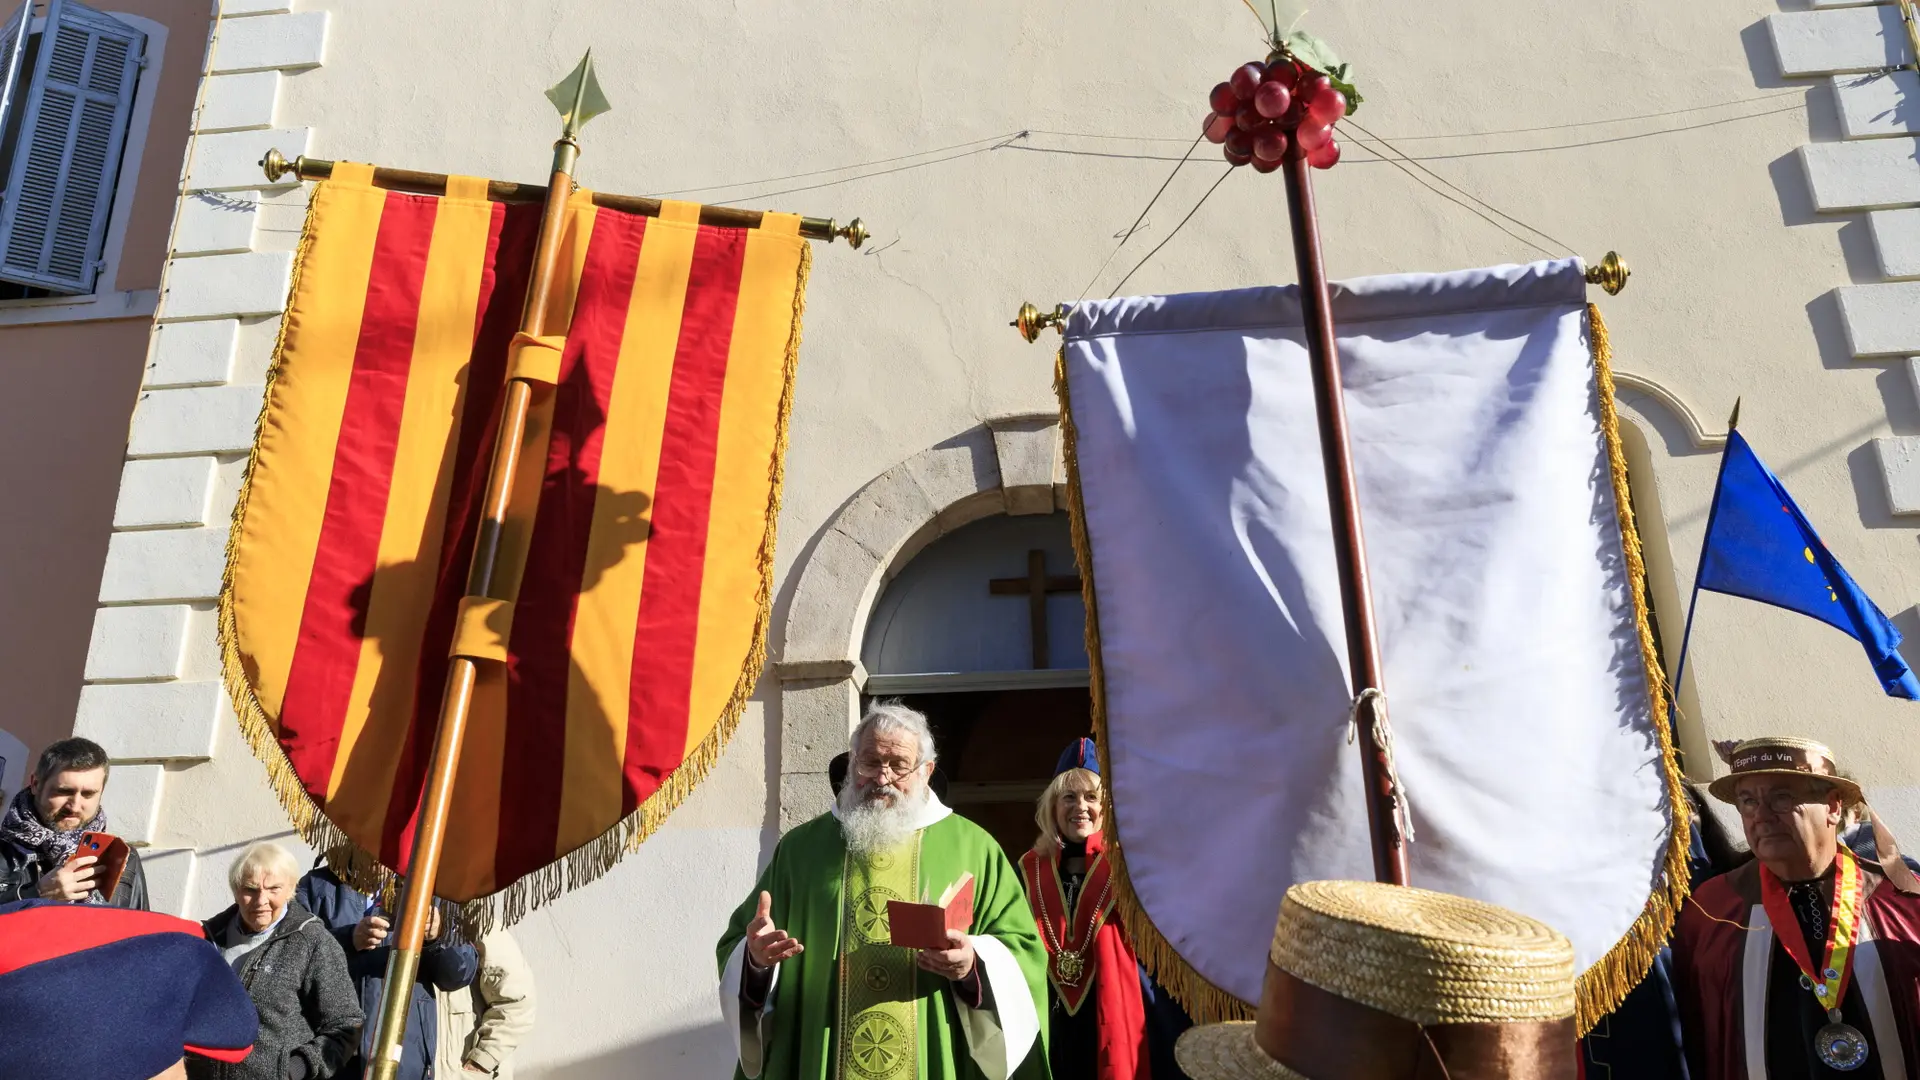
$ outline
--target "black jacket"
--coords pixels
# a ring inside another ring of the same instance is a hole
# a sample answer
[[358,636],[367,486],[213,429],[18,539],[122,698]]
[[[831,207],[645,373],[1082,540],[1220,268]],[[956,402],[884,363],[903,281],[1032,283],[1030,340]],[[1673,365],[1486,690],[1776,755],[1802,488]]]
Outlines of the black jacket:
[[[186,1059],[189,1080],[285,1080],[289,1077],[323,1080],[336,1076],[357,1053],[363,1014],[341,947],[322,921],[295,902],[290,902],[272,936],[241,958],[235,970],[258,1011],[260,1026],[252,1052],[240,1063],[226,1063],[191,1055]],[[208,940],[217,948],[225,948],[227,931],[238,918],[237,907],[231,907],[202,924]]]
[[[20,847],[9,841],[0,838],[0,904],[39,898],[37,887],[39,879],[50,869],[42,865],[37,851]],[[127,864],[110,903],[114,907],[146,911],[150,909],[146,883],[137,851],[129,848]]]
[[[410,1004],[402,1048],[403,1056],[397,1072],[398,1080],[455,1080],[436,1076],[438,1007],[433,993],[458,991],[471,984],[479,968],[474,946],[456,941],[451,933],[426,943],[420,956],[416,980],[410,991]],[[378,1015],[390,950],[387,945],[364,951],[353,949],[353,931],[367,910],[367,897],[342,882],[324,865],[301,878],[295,896],[325,923],[346,952],[349,972],[357,985],[363,1009],[370,1018]],[[361,1035],[361,1060],[343,1074],[349,1080],[360,1080],[376,1025],[370,1020]]]

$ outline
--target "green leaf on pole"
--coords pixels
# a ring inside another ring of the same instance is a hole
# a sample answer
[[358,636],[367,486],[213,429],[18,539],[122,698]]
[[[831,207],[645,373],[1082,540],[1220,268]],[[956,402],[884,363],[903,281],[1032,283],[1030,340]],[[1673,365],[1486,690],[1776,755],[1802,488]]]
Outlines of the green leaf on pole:
[[1344,95],[1348,101],[1347,114],[1352,114],[1364,99],[1352,82],[1349,64],[1341,61],[1331,46],[1307,32],[1296,30],[1287,35],[1284,48],[1292,56],[1317,71],[1327,76],[1332,85]]
[[1305,31],[1295,30],[1286,35],[1285,47],[1293,56],[1322,73],[1329,73],[1335,68],[1341,66],[1341,61],[1330,45]]

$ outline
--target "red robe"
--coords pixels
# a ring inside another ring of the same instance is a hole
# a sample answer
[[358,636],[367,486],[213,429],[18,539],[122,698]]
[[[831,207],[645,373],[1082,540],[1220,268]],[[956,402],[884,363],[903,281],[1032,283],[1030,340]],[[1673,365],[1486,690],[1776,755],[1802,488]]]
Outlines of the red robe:
[[[1778,947],[1760,895],[1760,863],[1753,861],[1704,883],[1684,905],[1673,942],[1675,987],[1693,1080],[1766,1080],[1764,1024],[1769,971]],[[1857,992],[1865,1005],[1883,1080],[1920,1080],[1920,897],[1902,894],[1886,881],[1876,864],[1863,860],[1863,920],[1855,951],[1849,999]],[[1797,924],[1785,932],[1800,933]]]
[[[1111,887],[1112,864],[1105,858],[1102,835],[1097,832],[1086,841],[1087,871],[1070,921],[1066,915],[1059,853],[1047,858],[1031,850],[1021,857],[1020,866],[1026,891],[1049,956],[1049,990],[1070,1014],[1092,1005],[1098,1030],[1096,1080],[1152,1080],[1138,962],[1119,925],[1110,919],[1114,902]],[[1083,969],[1075,979],[1062,967],[1061,949],[1080,953]]]

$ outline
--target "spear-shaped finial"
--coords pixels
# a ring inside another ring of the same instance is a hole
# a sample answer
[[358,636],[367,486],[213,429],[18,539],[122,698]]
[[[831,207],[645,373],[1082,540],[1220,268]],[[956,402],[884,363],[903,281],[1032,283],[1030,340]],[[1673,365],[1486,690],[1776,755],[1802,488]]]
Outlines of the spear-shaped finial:
[[1729,419],[1728,424],[1728,428],[1730,432],[1736,429],[1739,417],[1742,398],[1737,397],[1736,402]]
[[546,92],[547,96],[564,118],[563,140],[572,141],[587,121],[611,109],[595,74],[590,48],[577,66],[567,77]]

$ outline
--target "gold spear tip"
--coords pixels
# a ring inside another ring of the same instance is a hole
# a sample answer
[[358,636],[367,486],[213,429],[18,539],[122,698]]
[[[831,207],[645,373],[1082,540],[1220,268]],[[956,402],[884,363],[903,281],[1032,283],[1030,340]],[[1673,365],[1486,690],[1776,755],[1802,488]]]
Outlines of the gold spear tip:
[[558,84],[546,91],[546,95],[563,117],[564,137],[571,138],[591,119],[609,111],[611,107],[597,79],[590,48],[571,73]]
[[1737,397],[1736,402],[1729,419],[1728,424],[1728,428],[1730,432],[1736,430],[1740,412],[1742,398]]

